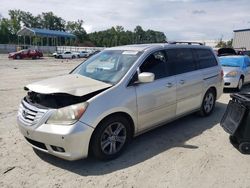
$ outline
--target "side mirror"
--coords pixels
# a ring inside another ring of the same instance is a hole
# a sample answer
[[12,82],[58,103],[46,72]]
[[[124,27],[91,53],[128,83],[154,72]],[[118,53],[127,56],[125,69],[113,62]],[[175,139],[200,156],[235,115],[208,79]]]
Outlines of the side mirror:
[[146,72],[142,72],[144,73],[140,73],[138,76],[138,79],[139,83],[148,83],[153,82],[155,77],[154,73]]

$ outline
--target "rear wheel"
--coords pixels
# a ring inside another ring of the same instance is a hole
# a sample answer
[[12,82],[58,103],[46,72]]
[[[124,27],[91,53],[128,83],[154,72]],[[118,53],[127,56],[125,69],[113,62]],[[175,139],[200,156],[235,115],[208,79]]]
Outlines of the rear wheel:
[[75,59],[75,56],[72,56],[72,59]]
[[95,157],[101,160],[106,160],[113,159],[119,156],[120,155],[131,138],[131,131],[130,127],[129,122],[127,119],[122,116],[114,116],[106,119],[98,125],[98,126],[95,131],[91,140],[91,150]]
[[239,146],[239,151],[243,154],[250,154],[250,143],[248,142],[242,142]]
[[207,116],[211,114],[214,108],[216,99],[215,92],[211,89],[209,89],[206,93],[203,99],[202,105],[200,111],[200,115],[203,116]]

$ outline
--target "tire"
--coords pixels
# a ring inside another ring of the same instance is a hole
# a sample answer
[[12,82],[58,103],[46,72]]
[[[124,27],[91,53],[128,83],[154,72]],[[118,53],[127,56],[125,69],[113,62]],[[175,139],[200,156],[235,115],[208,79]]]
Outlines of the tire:
[[241,91],[242,87],[244,83],[244,81],[242,77],[239,79],[239,80],[237,88],[237,91]]
[[112,116],[105,119],[98,125],[92,136],[90,146],[91,151],[95,158],[99,159],[100,160],[110,160],[118,157],[124,150],[127,145],[131,139],[131,131],[130,124],[129,120],[124,117],[119,115],[116,116]]
[[21,59],[21,58],[18,54],[17,56],[16,54],[15,59]]
[[200,113],[201,116],[209,116],[213,111],[215,104],[216,99],[215,92],[211,89],[209,89],[206,93],[203,99],[201,108],[199,113]]
[[72,59],[75,59],[75,56],[72,56]]
[[234,147],[238,149],[239,147],[239,145],[236,137],[231,135],[229,137],[230,142]]
[[63,59],[62,58],[61,54],[60,56],[58,56],[59,59]]
[[248,142],[243,142],[239,144],[239,151],[243,154],[250,154],[250,143]]

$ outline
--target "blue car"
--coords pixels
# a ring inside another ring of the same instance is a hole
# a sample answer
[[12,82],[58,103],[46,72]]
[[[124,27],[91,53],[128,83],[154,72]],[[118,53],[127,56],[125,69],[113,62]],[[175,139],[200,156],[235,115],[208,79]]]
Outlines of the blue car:
[[241,90],[244,83],[246,83],[250,82],[250,60],[249,56],[239,55],[231,55],[229,56],[223,56],[219,57],[220,62],[224,73],[224,88],[235,88],[239,91]]

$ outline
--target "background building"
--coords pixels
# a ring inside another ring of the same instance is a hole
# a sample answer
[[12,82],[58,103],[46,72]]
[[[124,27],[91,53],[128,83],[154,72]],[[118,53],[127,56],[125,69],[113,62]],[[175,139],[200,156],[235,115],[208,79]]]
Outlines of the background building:
[[241,30],[234,30],[233,47],[236,49],[240,49],[250,51],[250,29],[243,29]]

